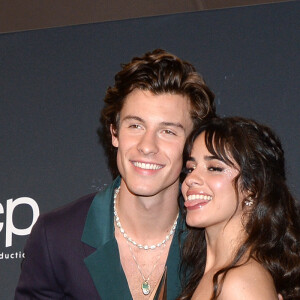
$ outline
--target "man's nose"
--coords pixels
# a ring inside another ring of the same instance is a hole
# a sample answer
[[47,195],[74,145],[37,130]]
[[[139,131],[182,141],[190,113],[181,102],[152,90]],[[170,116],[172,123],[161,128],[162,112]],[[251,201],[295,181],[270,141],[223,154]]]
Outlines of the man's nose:
[[155,154],[158,152],[158,146],[157,142],[158,137],[157,137],[156,133],[150,130],[146,130],[138,144],[138,150],[144,154],[144,155]]

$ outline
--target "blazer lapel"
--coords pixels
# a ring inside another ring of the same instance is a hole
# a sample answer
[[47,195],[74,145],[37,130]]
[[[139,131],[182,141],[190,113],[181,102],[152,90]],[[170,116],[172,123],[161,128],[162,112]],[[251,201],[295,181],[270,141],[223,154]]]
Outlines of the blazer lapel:
[[185,236],[182,232],[185,226],[185,224],[180,213],[179,216],[176,230],[174,234],[170,248],[166,265],[167,275],[167,289],[166,293],[167,295],[167,299],[176,299],[179,294],[181,289],[180,272],[180,261],[181,255],[180,251],[179,236],[181,240]]
[[113,195],[114,189],[120,185],[120,178],[117,178],[106,190],[96,195],[89,210],[82,237],[82,242],[96,249],[95,251],[84,259],[85,264],[92,278],[96,288],[102,300],[109,299],[120,299],[120,294],[123,299],[132,299],[126,278],[121,265],[117,243],[114,236],[113,202]]
[[[92,278],[96,288],[102,300],[121,299],[132,299],[127,280],[121,265],[118,247],[114,234],[113,201],[113,195],[114,189],[120,185],[120,178],[117,178],[106,190],[96,195],[89,210],[82,237],[82,242],[96,250],[84,259],[85,264]],[[178,235],[182,228],[183,221],[180,214],[177,226],[170,249],[167,261],[167,265],[168,279],[163,279],[163,295],[169,299],[175,299],[178,295],[181,289],[179,275],[180,249],[178,239]]]
[[93,280],[101,299],[132,299],[126,278],[120,262],[118,247],[116,241],[112,240],[102,246],[98,248],[94,253],[89,256],[84,260],[87,267]]

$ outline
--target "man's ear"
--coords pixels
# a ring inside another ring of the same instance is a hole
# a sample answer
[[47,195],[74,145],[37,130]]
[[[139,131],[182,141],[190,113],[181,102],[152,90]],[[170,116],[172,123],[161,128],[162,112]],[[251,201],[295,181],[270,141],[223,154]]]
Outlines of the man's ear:
[[117,130],[114,128],[113,127],[112,123],[110,126],[110,130],[112,138],[112,145],[117,148],[119,145],[118,137],[117,134]]

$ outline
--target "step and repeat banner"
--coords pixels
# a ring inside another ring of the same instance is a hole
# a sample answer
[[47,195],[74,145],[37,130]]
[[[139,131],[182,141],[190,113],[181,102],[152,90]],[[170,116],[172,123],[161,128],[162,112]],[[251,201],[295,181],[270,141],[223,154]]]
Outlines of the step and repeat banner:
[[157,48],[163,48],[193,63],[215,93],[218,113],[223,116],[238,115],[253,118],[272,127],[281,138],[285,149],[289,185],[295,196],[300,200],[300,105],[299,96],[300,68],[299,1],[285,3],[163,16],[5,34],[0,35],[0,183],[0,299],[12,299],[19,275],[24,245],[33,225],[40,214],[52,210],[86,194],[103,189],[112,179],[108,170],[104,153],[97,136],[99,114],[106,88],[113,83],[113,76],[120,68],[120,64],[127,62],[133,57]]

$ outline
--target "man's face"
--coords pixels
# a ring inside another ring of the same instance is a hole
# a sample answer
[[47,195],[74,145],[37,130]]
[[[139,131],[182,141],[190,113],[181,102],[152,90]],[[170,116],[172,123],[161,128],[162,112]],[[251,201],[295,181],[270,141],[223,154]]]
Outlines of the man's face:
[[165,193],[171,190],[178,189],[178,179],[182,166],[182,154],[186,138],[191,131],[193,126],[190,114],[190,109],[189,100],[185,97],[181,95],[163,94],[155,95],[148,91],[143,91],[135,88],[127,97],[120,113],[120,118],[118,132],[118,137],[112,136],[112,142],[113,146],[118,147],[117,158],[118,169],[129,191],[135,195],[146,196],[152,196]]

